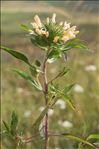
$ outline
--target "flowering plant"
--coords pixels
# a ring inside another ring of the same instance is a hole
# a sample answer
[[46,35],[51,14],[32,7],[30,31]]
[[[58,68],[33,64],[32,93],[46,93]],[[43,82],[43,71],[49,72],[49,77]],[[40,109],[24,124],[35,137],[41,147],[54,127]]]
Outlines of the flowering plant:
[[[79,48],[86,49],[87,48],[80,40],[76,38],[76,36],[79,32],[80,31],[76,31],[76,26],[70,26],[70,23],[65,22],[61,22],[58,24],[55,19],[57,14],[53,14],[52,18],[47,18],[45,22],[43,24],[40,19],[37,15],[34,17],[34,21],[35,22],[31,23],[31,28],[27,27],[26,25],[22,25],[23,29],[26,30],[33,44],[44,50],[45,54],[45,55],[44,59],[42,63],[38,60],[36,60],[35,64],[31,64],[29,60],[24,54],[6,47],[2,46],[1,49],[11,54],[11,55],[27,64],[31,73],[31,75],[21,70],[15,69],[14,70],[16,73],[29,82],[37,89],[35,90],[41,91],[44,95],[45,103],[45,107],[43,111],[42,111],[37,119],[34,123],[32,127],[33,133],[32,131],[33,135],[34,136],[27,138],[21,135],[19,129],[17,128],[18,122],[18,118],[16,113],[14,111],[12,114],[11,124],[9,125],[4,121],[3,121],[6,131],[5,131],[8,136],[12,138],[15,142],[15,148],[20,148],[20,145],[26,143],[34,141],[36,135],[36,139],[40,137],[40,138],[44,140],[44,149],[48,149],[48,141],[49,137],[54,136],[61,136],[65,138],[73,139],[79,141],[80,141],[79,148],[83,147],[85,144],[95,148],[95,147],[90,141],[89,143],[89,139],[99,137],[96,135],[91,135],[86,138],[86,140],[84,140],[73,135],[65,133],[49,133],[48,120],[49,119],[48,114],[48,110],[54,107],[55,103],[56,103],[58,98],[61,97],[67,103],[70,108],[76,112],[78,111],[68,96],[68,92],[70,91],[73,86],[73,84],[68,85],[64,88],[61,90],[59,86],[55,82],[56,79],[66,75],[69,70],[65,65],[62,70],[54,77],[50,80],[48,80],[47,71],[47,63],[49,62],[53,62],[58,59],[61,58],[66,55],[67,51],[72,49],[73,48]],[[43,76],[42,83],[39,78],[41,75]]]

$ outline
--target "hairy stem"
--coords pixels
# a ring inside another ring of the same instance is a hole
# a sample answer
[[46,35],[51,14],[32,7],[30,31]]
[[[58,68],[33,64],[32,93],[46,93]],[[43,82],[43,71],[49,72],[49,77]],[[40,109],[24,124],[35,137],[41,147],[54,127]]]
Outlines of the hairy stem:
[[[43,64],[43,71],[44,85],[44,92],[45,102],[45,106],[47,106],[48,102],[48,84],[46,70],[46,64],[48,57],[49,50],[48,50],[45,57]],[[45,149],[48,149],[48,111],[45,116],[45,125],[44,123],[45,127]]]

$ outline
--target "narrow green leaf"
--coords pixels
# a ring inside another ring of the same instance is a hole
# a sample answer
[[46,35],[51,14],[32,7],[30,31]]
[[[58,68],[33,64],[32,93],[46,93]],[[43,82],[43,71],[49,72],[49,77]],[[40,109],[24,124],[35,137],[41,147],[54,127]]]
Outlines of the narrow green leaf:
[[64,89],[63,88],[63,93],[66,94],[71,91],[71,90],[74,86],[76,84],[69,84],[71,85],[66,85]]
[[76,112],[77,112],[77,111],[71,100],[63,93],[61,91],[57,90],[57,93],[62,97],[64,97],[62,98],[66,101],[70,108]]
[[69,135],[64,136],[69,139],[76,140],[83,143],[88,145],[94,148],[96,148],[93,144],[87,141],[75,136]]
[[68,73],[70,69],[69,69],[66,67],[64,67],[62,72],[60,76],[61,77]]
[[29,62],[28,58],[22,53],[17,51],[15,51],[9,48],[2,46],[1,45],[1,49],[7,52],[16,58],[20,60],[25,62],[26,64],[31,65]]
[[34,123],[33,126],[33,132],[34,134],[38,133],[39,129],[39,126],[43,118],[47,112],[49,108],[49,105],[46,107],[45,108],[41,113]]
[[7,132],[11,131],[10,130],[9,126],[4,120],[3,123],[5,127]]
[[57,100],[55,98],[54,100],[50,100],[48,104],[38,117],[34,123],[32,127],[33,129],[33,134],[37,134],[39,130],[39,127],[45,115],[48,111],[49,109],[53,107],[53,106]]
[[32,76],[36,77],[38,73],[37,69],[33,64],[30,68],[30,69]]
[[31,29],[29,27],[23,24],[21,24],[22,29],[25,31],[29,31]]
[[19,75],[26,80],[27,80],[38,90],[42,90],[41,86],[34,80],[30,77],[32,76],[30,76],[26,73],[20,70],[16,69],[13,70]]
[[87,140],[94,139],[98,139],[99,141],[99,134],[92,134],[88,136]]
[[11,120],[10,128],[11,130],[11,134],[14,135],[16,134],[16,130],[18,123],[18,118],[17,114],[13,111],[12,113]]

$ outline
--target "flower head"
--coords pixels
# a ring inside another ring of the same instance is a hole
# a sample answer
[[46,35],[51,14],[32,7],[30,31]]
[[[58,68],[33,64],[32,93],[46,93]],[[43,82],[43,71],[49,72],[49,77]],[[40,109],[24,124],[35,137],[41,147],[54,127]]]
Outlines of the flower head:
[[63,45],[68,41],[73,39],[77,37],[76,36],[79,32],[80,31],[76,31],[76,26],[72,26],[71,28],[70,23],[67,23],[66,20],[63,24],[63,22],[57,23],[56,20],[56,16],[55,12],[52,16],[52,18],[47,17],[44,23],[42,22],[41,21],[38,15],[35,15],[34,18],[34,22],[31,23],[32,27],[33,27],[32,30],[29,30],[30,36],[31,34],[32,42],[33,42],[39,46],[45,47],[53,45],[57,45],[56,46],[59,44]]

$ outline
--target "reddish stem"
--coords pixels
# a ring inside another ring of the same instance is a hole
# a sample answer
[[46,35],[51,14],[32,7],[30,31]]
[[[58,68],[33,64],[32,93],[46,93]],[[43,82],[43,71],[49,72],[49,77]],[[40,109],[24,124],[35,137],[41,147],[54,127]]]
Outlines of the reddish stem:
[[[48,104],[48,84],[46,70],[46,63],[48,58],[48,54],[49,50],[48,50],[43,64],[43,70],[44,84],[44,92],[45,102],[45,106],[49,105]],[[45,116],[45,125],[44,123],[45,127],[45,149],[48,149],[48,111]]]

